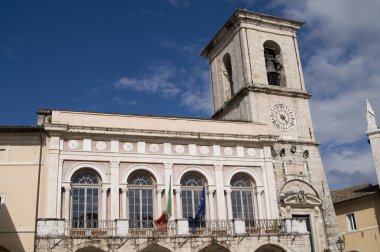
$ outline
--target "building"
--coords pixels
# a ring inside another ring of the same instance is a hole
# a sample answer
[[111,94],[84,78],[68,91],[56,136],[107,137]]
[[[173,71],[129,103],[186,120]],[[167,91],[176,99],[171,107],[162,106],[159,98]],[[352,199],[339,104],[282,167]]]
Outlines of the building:
[[[374,252],[378,251],[380,244],[379,238],[380,234],[379,223],[380,225],[380,203],[379,198],[380,194],[379,185],[363,184],[331,192],[340,232],[342,233],[345,240],[345,251]],[[379,180],[380,172],[380,131],[377,126],[375,118],[375,114],[367,99],[367,110],[366,114],[368,127],[367,128],[367,133],[375,162],[376,172]]]
[[[309,105],[309,96],[304,83],[296,37],[302,22],[237,9],[201,53],[209,60],[214,112],[212,119],[200,119],[87,112],[45,109],[38,110],[38,125],[29,129],[36,140],[30,144],[36,154],[30,156],[22,148],[14,149],[15,141],[23,145],[28,138],[17,139],[22,134],[27,134],[27,130],[4,126],[1,134],[10,135],[9,139],[0,137],[2,148],[12,157],[17,152],[28,156],[30,174],[21,173],[26,181],[33,177],[31,194],[36,193],[32,200],[38,204],[36,215],[24,216],[32,222],[36,219],[36,229],[28,229],[36,232],[34,247],[38,251],[234,251],[280,252],[335,251],[338,234],[336,219],[311,120]],[[4,189],[1,182],[0,190],[6,198],[5,206],[16,200],[15,206],[9,205],[8,213],[19,206],[23,192],[16,196],[14,178],[8,175],[9,187]],[[170,194],[173,200],[173,214],[165,230],[154,229],[153,220],[159,218]],[[206,190],[206,215],[194,229],[189,227],[189,217],[195,217],[204,186]],[[11,252],[17,250],[8,238],[0,236],[0,245]],[[30,245],[24,237],[18,244],[27,251]],[[21,237],[21,228],[16,227],[11,235]],[[10,215],[11,220],[19,219],[21,212]],[[4,162],[4,170],[15,169]],[[12,130],[20,132],[12,135]]]

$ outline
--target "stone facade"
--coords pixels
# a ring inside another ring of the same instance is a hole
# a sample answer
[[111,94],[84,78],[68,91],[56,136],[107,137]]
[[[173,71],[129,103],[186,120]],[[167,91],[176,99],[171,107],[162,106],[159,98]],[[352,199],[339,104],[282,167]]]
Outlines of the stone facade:
[[[338,233],[336,220],[317,144],[314,137],[308,100],[310,96],[305,89],[295,34],[302,23],[238,9],[201,53],[209,60],[215,113],[212,119],[198,119],[81,112],[60,110],[39,110],[38,124],[43,130],[43,139],[37,214],[35,247],[37,251],[214,251],[314,251],[335,250]],[[266,49],[278,52],[273,61],[282,65],[277,74],[281,73],[281,84],[270,85],[267,59],[263,57]],[[205,189],[206,215],[196,227],[191,226],[187,217],[195,217],[203,185]],[[173,213],[163,231],[152,220],[158,219],[166,206],[170,194],[173,200]]]

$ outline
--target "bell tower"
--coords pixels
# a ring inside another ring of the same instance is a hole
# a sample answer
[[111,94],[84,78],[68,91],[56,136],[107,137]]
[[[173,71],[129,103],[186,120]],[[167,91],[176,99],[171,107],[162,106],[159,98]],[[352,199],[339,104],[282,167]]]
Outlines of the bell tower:
[[214,119],[242,121],[264,123],[272,126],[272,133],[296,140],[314,139],[308,101],[310,97],[305,88],[296,37],[296,33],[304,22],[295,21],[238,9],[228,20],[201,53],[209,60],[212,86]]
[[[334,251],[335,244],[339,234],[336,218],[317,142],[315,141],[309,105],[310,96],[305,88],[297,42],[296,32],[301,28],[303,22],[296,21],[243,10],[236,10],[201,53],[209,60],[212,89],[214,114],[212,118],[218,120],[231,120],[258,123],[266,126],[268,132],[279,138],[271,148],[276,191],[279,205],[279,211],[284,216],[306,218],[312,222],[310,234],[313,239],[314,251],[321,251],[327,247]],[[304,195],[315,195],[315,203],[289,202],[290,196],[295,198]]]

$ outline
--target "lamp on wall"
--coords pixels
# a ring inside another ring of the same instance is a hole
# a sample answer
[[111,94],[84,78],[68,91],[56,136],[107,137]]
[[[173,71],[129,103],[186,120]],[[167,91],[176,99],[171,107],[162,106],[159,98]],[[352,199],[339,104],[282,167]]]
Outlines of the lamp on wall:
[[343,252],[345,247],[345,240],[343,236],[343,240],[340,236],[336,242],[337,247],[340,252]]

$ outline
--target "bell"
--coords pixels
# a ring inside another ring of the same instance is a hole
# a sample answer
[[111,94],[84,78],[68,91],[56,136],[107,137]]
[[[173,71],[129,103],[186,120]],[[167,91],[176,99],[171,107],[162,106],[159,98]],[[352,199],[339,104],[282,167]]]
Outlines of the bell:
[[266,63],[266,67],[267,73],[277,73],[276,67],[275,66],[273,60],[266,60],[265,63]]

